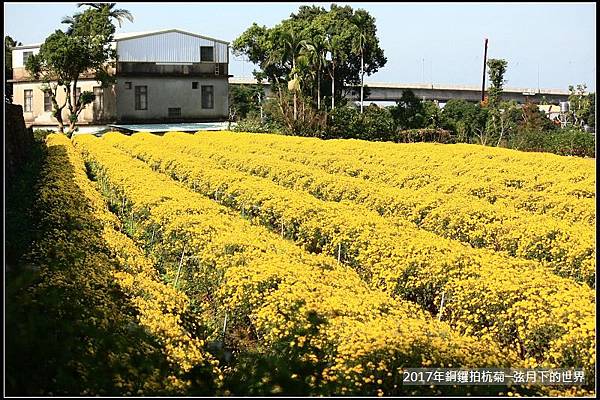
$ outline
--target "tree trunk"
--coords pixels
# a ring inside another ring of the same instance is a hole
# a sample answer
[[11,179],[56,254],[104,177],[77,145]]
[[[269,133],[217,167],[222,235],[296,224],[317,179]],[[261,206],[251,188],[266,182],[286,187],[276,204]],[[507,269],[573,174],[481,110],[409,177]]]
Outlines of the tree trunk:
[[332,70],[332,95],[331,99],[332,103],[332,110],[334,110],[335,104],[334,99],[335,101],[335,66],[333,63]]
[[56,85],[52,91],[51,101],[53,107],[52,116],[57,120],[58,124],[58,129],[59,133],[64,133],[64,124],[62,118],[62,111],[64,108],[66,104],[66,100],[65,98],[65,102],[60,108],[57,101],[56,100],[58,85]]
[[318,110],[320,111],[321,106],[320,103],[321,98],[320,83],[320,78],[321,74],[320,73],[320,69],[318,70],[317,81],[318,81],[317,86],[317,96]]
[[[294,114],[294,121],[298,120],[297,119],[297,93],[295,89],[293,94]],[[295,71],[295,56],[293,56],[292,65],[293,63],[294,76],[294,80],[298,79],[297,78],[297,75]]]
[[69,129],[71,134],[73,133],[76,127],[77,118],[79,109],[79,100],[77,97],[77,81],[74,81],[73,86],[71,91],[72,95],[73,102],[71,110],[70,109],[71,115],[69,121]]
[[360,102],[360,112],[362,115],[363,111],[363,100],[364,80],[364,58],[363,53],[361,48],[361,83]]

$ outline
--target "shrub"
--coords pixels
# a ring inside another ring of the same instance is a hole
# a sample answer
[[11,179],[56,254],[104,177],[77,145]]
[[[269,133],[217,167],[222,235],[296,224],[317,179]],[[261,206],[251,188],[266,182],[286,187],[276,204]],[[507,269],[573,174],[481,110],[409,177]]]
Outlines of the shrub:
[[261,121],[260,117],[256,115],[250,114],[247,118],[240,120],[232,129],[233,131],[240,132],[268,133],[279,133],[279,129],[276,125],[271,122],[266,121]]
[[551,151],[557,154],[562,155],[585,157],[595,157],[595,136],[591,133],[582,131],[578,129],[570,128],[572,129],[561,130],[550,135],[553,137],[553,146]]
[[329,113],[327,133],[326,138],[357,138],[360,134],[359,111],[354,107],[348,106],[346,107],[340,107],[336,108]]
[[48,135],[54,133],[52,130],[44,129],[36,129],[33,131],[34,139],[35,141],[39,143],[43,143]]
[[385,141],[393,140],[392,138],[395,130],[394,127],[394,121],[391,113],[388,108],[381,108],[374,104],[372,104],[365,108],[363,114],[359,115],[359,119],[361,127],[361,133],[358,138],[366,140]]
[[553,131],[531,130],[527,129],[521,130],[507,146],[518,150],[527,151],[550,152],[560,155],[586,157],[595,157],[595,135],[573,128],[566,128]]
[[443,129],[423,128],[425,129],[414,129],[398,131],[394,136],[394,141],[402,143],[427,142],[449,143],[453,143],[454,141],[450,131]]
[[372,104],[365,108],[363,114],[360,114],[359,110],[352,106],[339,107],[333,110],[329,116],[327,138],[350,138],[377,141],[393,140],[394,128],[394,121],[391,113],[388,108],[382,108]]

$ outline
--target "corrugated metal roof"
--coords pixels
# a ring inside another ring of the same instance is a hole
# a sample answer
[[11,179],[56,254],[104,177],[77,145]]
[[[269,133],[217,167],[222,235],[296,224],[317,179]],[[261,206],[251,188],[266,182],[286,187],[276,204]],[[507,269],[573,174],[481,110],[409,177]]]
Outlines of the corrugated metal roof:
[[229,44],[229,42],[222,40],[198,34],[193,33],[179,29],[172,28],[170,29],[166,29],[150,31],[140,32],[120,33],[114,35],[115,40],[119,41],[131,39],[141,37],[160,34],[171,32],[175,32],[199,38],[211,41],[220,42],[220,43]]
[[[120,41],[140,37],[159,34],[169,32],[178,32],[184,34],[201,38],[225,44],[229,44],[229,42],[223,40],[215,39],[210,37],[189,32],[178,29],[172,28],[174,29],[166,29],[147,31],[134,32],[120,33],[115,33],[114,36],[115,41]],[[13,49],[17,50],[22,49],[36,48],[41,46],[44,42],[38,43],[16,46]]]
[[220,42],[197,35],[193,35],[177,30],[168,30],[158,33],[132,36],[125,39],[120,39],[117,43],[117,49],[119,61],[126,62],[149,62],[172,63],[196,63],[201,62],[201,46],[214,47],[214,62],[219,63],[228,63],[228,45],[224,42]]

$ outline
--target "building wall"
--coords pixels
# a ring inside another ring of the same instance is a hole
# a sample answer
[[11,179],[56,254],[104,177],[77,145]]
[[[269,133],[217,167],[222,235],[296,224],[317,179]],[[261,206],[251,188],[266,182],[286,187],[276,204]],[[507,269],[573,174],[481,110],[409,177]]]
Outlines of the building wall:
[[31,45],[33,46],[20,46],[20,48],[12,51],[12,69],[20,68],[24,68],[23,56],[25,52],[31,52],[34,54],[38,54],[40,50],[40,46]]
[[[119,122],[127,123],[134,122],[162,122],[178,120],[225,120],[228,116],[228,78],[174,77],[147,77],[141,78],[129,77],[127,78],[119,78],[116,85],[116,96],[117,102],[116,106],[118,113],[117,118]],[[202,109],[201,85],[212,85],[214,89],[214,109]],[[147,110],[135,110],[135,86],[147,86]],[[168,108],[181,108],[181,116],[177,118],[169,118]],[[192,82],[198,82],[198,89],[192,89]],[[131,82],[131,89],[126,89],[126,82]]]
[[192,63],[201,62],[200,55],[200,46],[209,46],[214,48],[214,62],[219,63],[228,63],[228,45],[227,43],[191,35],[180,32],[167,32],[163,33],[117,40],[118,61],[122,62],[153,62],[176,63]]
[[[153,122],[201,120],[225,120],[228,116],[228,43],[199,35],[174,30],[121,38],[112,43],[118,54],[117,68],[111,68],[110,72],[116,76],[117,83],[109,89],[104,89],[104,108],[101,112],[91,104],[86,107],[77,120],[82,124],[99,124],[115,122]],[[28,74],[23,65],[23,53],[29,51],[39,53],[39,45],[29,45],[13,49],[13,71],[14,93],[13,102],[25,106],[24,90],[33,89],[33,106],[31,112],[24,112],[25,122],[29,125],[54,125],[56,122],[49,111],[44,111],[44,94],[41,88],[41,83],[36,81]],[[147,86],[148,100],[147,110],[135,110],[135,86]],[[214,106],[211,110],[201,108],[202,94],[201,85],[213,85],[213,92]],[[78,85],[82,91],[93,91],[94,86],[100,86],[92,77],[84,75]],[[201,60],[201,46],[209,46],[213,48],[213,61]],[[169,108],[181,108],[181,114],[177,117],[169,117]],[[67,124],[69,112],[63,109],[63,121]],[[59,105],[65,98],[64,92],[60,92],[58,96]],[[198,82],[198,89],[192,89],[192,82]],[[131,82],[131,89],[125,89],[126,82]]]
[[[13,103],[20,105],[25,108],[25,90],[33,90],[32,112],[23,112],[24,120],[27,125],[54,125],[58,122],[51,115],[51,111],[44,111],[44,94],[42,90],[42,84],[38,82],[15,82],[13,85]],[[114,122],[116,118],[116,107],[115,88],[113,87],[105,88],[103,92],[103,100],[104,106],[102,111],[95,108],[93,103],[86,106],[79,116],[78,122],[82,124],[99,124],[107,122]],[[81,92],[89,91],[93,92],[94,87],[101,86],[99,82],[92,80],[81,80],[77,85],[81,90]],[[66,100],[66,94],[59,88],[57,95],[57,100],[60,105]],[[66,106],[62,113],[64,124],[68,124],[69,113]]]

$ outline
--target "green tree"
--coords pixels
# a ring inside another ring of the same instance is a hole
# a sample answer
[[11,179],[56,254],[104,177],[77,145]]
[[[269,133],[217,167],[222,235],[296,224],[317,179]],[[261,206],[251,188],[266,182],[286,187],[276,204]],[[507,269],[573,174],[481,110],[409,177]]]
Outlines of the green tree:
[[423,128],[428,128],[435,129],[441,127],[441,111],[437,103],[431,100],[427,100],[423,102]]
[[250,114],[255,114],[260,113],[261,104],[264,97],[264,90],[261,84],[254,85],[232,85],[229,89],[229,103],[231,119],[238,120],[246,118]]
[[395,123],[396,129],[403,130],[421,128],[425,126],[425,109],[422,101],[414,95],[416,94],[410,90],[404,90],[400,99],[395,106],[389,108]]
[[479,135],[481,144],[488,144],[490,140],[497,140],[497,146],[503,139],[507,129],[507,119],[502,120],[501,101],[501,95],[503,90],[504,76],[507,69],[507,61],[500,59],[489,59],[487,63],[490,85],[488,89],[488,98],[487,105],[489,109],[489,118],[486,130]]
[[12,51],[14,47],[22,45],[22,43],[15,41],[11,36],[5,36],[5,102],[12,103],[13,89],[13,84],[7,81],[12,79],[13,70],[12,69]]
[[521,119],[518,124],[519,130],[538,131],[550,131],[555,129],[555,126],[550,119],[546,116],[544,112],[540,110],[536,104],[531,102],[527,102],[521,109]]
[[588,96],[590,108],[590,112],[588,117],[587,122],[592,131],[595,131],[595,93],[589,93]]
[[[279,89],[279,99],[283,101],[284,97],[280,89],[285,87],[281,83],[293,81],[290,87],[311,97],[316,93],[317,109],[320,105],[322,81],[324,75],[320,72],[327,71],[325,77],[331,82],[332,109],[343,96],[346,85],[358,85],[361,81],[361,74],[370,75],[385,65],[386,61],[376,36],[375,21],[366,11],[360,10],[356,12],[349,6],[342,7],[332,4],[329,11],[321,7],[311,6],[302,6],[287,19],[272,28],[255,24],[250,27],[231,44],[235,55],[244,54],[254,63],[258,65],[265,74]],[[366,33],[362,41],[362,55],[357,51],[356,39],[359,31],[354,23],[355,15],[359,15]],[[318,53],[314,56],[308,56],[308,63],[302,71],[296,65],[303,48]],[[304,79],[303,87],[298,88],[298,79]],[[318,37],[318,46],[314,41]]]
[[[99,6],[90,7],[84,11],[74,15],[67,32],[58,30],[49,36],[42,45],[38,54],[28,58],[26,68],[32,76],[43,81],[42,89],[49,91],[52,105],[52,116],[57,120],[59,132],[64,132],[64,124],[62,114],[63,109],[67,108],[69,112],[69,120],[67,136],[71,136],[76,128],[78,116],[94,99],[93,93],[88,91],[83,92],[78,97],[76,89],[78,81],[84,77],[93,77],[105,87],[115,81],[109,72],[109,68],[116,58],[116,53],[111,44],[115,30],[112,20],[112,9],[110,4],[105,3]],[[59,89],[65,91],[65,99],[62,105],[58,103],[57,96]]]
[[363,112],[364,88],[364,51],[368,35],[369,23],[369,15],[364,9],[358,9],[352,21],[355,25],[357,27],[358,33],[353,44],[353,50],[358,51],[360,55],[361,63],[360,77],[361,81],[360,102],[360,109],[361,115]]
[[394,121],[390,109],[386,107],[380,107],[374,104],[371,104],[364,109],[364,113],[360,114],[361,130],[360,139],[379,141],[388,141],[393,140],[393,135],[395,130],[394,125]]
[[309,64],[315,67],[315,73],[317,81],[316,84],[317,110],[321,110],[321,83],[322,71],[327,61],[326,56],[327,49],[325,35],[317,34],[309,39],[302,42],[304,53],[307,56]]
[[[80,7],[86,6],[98,10],[100,10],[104,8],[108,8],[109,16],[112,19],[116,20],[120,28],[123,22],[126,19],[133,23],[133,17],[131,13],[127,10],[123,9],[116,9],[116,3],[77,3],[77,6]],[[72,30],[75,25],[76,21],[81,15],[81,13],[77,13],[72,16],[68,16],[64,17],[61,23],[68,24],[67,33],[71,33]]]
[[487,62],[489,78],[491,85],[488,90],[488,103],[490,107],[495,107],[499,105],[500,100],[504,82],[504,76],[506,72],[507,66],[507,61],[500,59],[489,59]]
[[[568,99],[569,103],[569,108],[568,119],[569,123],[582,130],[585,125],[593,126],[595,122],[594,107],[595,102],[593,101],[594,97],[587,93],[587,86],[584,84],[578,84],[575,88],[573,85],[569,86],[570,95]],[[589,121],[593,121],[591,125]]]
[[471,142],[477,133],[485,130],[487,118],[487,108],[483,108],[480,104],[473,103],[459,99],[452,99],[447,102],[442,111],[441,120],[442,127],[449,130],[454,133],[457,142]]

